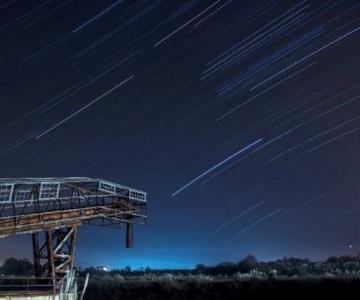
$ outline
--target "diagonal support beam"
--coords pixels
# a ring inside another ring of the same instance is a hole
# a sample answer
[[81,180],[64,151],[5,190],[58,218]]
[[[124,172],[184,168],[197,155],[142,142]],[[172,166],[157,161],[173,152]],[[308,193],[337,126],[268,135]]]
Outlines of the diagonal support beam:
[[77,226],[70,227],[48,230],[43,235],[41,240],[40,233],[33,233],[33,247],[35,270],[36,277],[48,278],[52,281],[55,293],[58,290],[60,283],[64,276],[64,275],[68,273],[73,269],[76,246],[77,230]]

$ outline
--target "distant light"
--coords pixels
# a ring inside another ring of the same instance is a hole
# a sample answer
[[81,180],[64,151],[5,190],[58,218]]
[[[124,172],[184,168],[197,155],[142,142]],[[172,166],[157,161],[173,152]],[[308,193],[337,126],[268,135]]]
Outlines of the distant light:
[[99,266],[95,268],[99,271],[108,272],[110,271],[110,268],[106,266]]
[[352,244],[349,244],[348,248],[349,247],[351,249],[353,247]]

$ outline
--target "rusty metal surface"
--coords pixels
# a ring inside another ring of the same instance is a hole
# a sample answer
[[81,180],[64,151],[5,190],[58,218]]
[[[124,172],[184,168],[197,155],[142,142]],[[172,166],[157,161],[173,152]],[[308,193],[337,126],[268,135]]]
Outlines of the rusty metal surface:
[[[98,179],[72,177],[70,178],[61,178],[19,179],[12,181],[9,179],[4,179],[0,180],[0,186],[9,187],[7,195],[3,193],[2,201],[0,201],[0,239],[14,234],[31,233],[39,231],[78,225],[82,223],[91,223],[90,221],[94,219],[103,218],[119,224],[131,222],[143,224],[146,222],[146,193],[117,184]],[[43,192],[43,187],[50,184],[56,187]],[[47,198],[41,198],[41,195],[47,195]]]
[[95,206],[93,207],[88,207],[58,211],[42,212],[42,213],[23,215],[11,216],[0,218],[0,238],[2,238],[17,234],[31,233],[43,230],[54,229],[69,226],[79,225],[84,221],[101,217],[115,219],[121,222],[128,222],[133,218],[140,218],[145,219],[146,215],[137,214],[136,211],[126,210],[116,207]]
[[[73,272],[74,259],[76,249],[77,227],[83,224],[88,224],[106,227],[121,228],[121,224],[126,224],[126,247],[133,247],[133,224],[145,224],[147,217],[147,193],[105,180],[82,177],[62,177],[60,178],[34,178],[0,179],[0,238],[21,234],[32,234],[33,251],[36,281],[45,279],[51,283],[45,287],[54,295],[60,291],[63,284]],[[32,290],[27,290],[26,293],[32,294]]]

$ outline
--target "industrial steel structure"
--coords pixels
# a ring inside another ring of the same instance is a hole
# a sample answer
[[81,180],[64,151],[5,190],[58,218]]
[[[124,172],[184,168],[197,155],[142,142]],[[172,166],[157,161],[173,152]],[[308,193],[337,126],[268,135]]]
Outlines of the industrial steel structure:
[[[147,193],[106,180],[83,177],[67,177],[65,178],[36,178],[0,179],[0,238],[21,234],[32,234],[33,253],[35,270],[34,271],[35,278],[42,280],[48,280],[52,288],[53,296],[61,297],[60,292],[65,288],[72,291],[76,290],[73,272],[74,258],[76,247],[77,228],[82,224],[92,224],[107,227],[120,228],[122,224],[126,226],[126,247],[132,247],[133,241],[133,223],[145,224],[147,217],[146,207],[147,199]],[[0,287],[0,300],[1,298],[1,285]],[[48,286],[44,284],[40,286]]]

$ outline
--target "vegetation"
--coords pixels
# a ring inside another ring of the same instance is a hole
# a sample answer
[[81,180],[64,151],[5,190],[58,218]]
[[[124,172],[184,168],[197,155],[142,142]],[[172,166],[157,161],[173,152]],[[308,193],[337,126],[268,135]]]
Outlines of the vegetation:
[[257,279],[225,280],[201,281],[188,279],[185,281],[172,280],[156,281],[131,281],[119,282],[107,278],[92,278],[85,294],[85,300],[100,300],[104,299],[109,300],[117,299],[138,300],[148,300],[152,299],[163,300],[173,299],[171,300],[189,299],[201,300],[224,299],[228,300],[237,299],[299,299],[314,298],[318,296],[321,300],[326,298],[335,299],[350,299],[359,292],[360,279],[354,278],[308,278],[259,280]]
[[360,256],[354,257],[347,256],[333,257],[324,262],[312,262],[307,259],[285,258],[270,262],[258,262],[254,256],[249,256],[237,263],[223,263],[213,266],[197,265],[195,269],[189,270],[154,270],[148,269],[131,271],[130,267],[119,270],[113,270],[109,272],[104,272],[91,268],[79,271],[83,275],[90,272],[91,278],[85,298],[89,300],[98,299],[142,299],[146,300],[155,299],[161,300],[170,299],[230,299],[252,299],[279,298],[288,299],[320,296],[322,298],[329,296],[331,298],[345,299],[358,292],[360,285]]
[[27,259],[26,259],[7,258],[9,259],[6,259],[3,265],[0,269],[0,274],[7,275],[14,275],[18,276],[20,275],[24,275],[28,276],[33,274],[34,268],[33,264]]
[[[253,256],[249,256],[237,263],[223,263],[213,266],[197,265],[195,269],[185,270],[153,270],[149,268],[138,270],[133,270],[129,267],[122,269],[108,271],[103,271],[98,268],[77,269],[79,276],[83,277],[87,273],[91,273],[90,282],[84,299],[90,300],[95,299],[145,299],[225,299],[239,299],[239,295],[244,299],[255,299],[268,297],[293,298],[293,296],[302,297],[318,295],[322,297],[329,296],[344,299],[352,293],[358,293],[360,286],[360,256],[353,257],[349,256],[331,257],[326,262],[312,262],[307,259],[285,258],[270,262],[260,262]],[[31,273],[32,265],[28,260],[18,260],[11,258],[6,261],[0,270],[0,274],[27,275]]]
[[[162,279],[177,279],[182,280],[186,277],[193,278],[197,278],[210,280],[212,278],[235,278],[235,279],[252,277],[259,278],[301,277],[316,276],[360,276],[360,255],[358,256],[347,256],[331,257],[323,262],[312,262],[308,259],[292,258],[283,258],[275,261],[265,262],[259,261],[253,256],[247,256],[238,263],[226,262],[213,266],[208,266],[200,264],[193,269],[180,269],[160,270],[147,268],[138,270],[132,270],[130,266],[122,269],[114,269],[108,272],[92,267],[84,269],[78,269],[79,276],[85,276],[87,272],[94,276],[103,276],[126,280],[131,279],[151,280],[155,278]],[[32,275],[33,271],[33,265],[29,260],[25,259],[7,258],[0,270],[0,274],[7,275]]]
[[258,261],[254,256],[248,256],[237,263],[227,262],[221,263],[215,266],[197,265],[194,269],[184,270],[174,269],[176,270],[154,270],[149,268],[138,270],[133,270],[129,267],[122,269],[115,269],[109,272],[105,272],[94,268],[89,268],[78,271],[82,275],[89,273],[94,276],[103,276],[127,279],[134,279],[151,280],[155,278],[162,279],[166,278],[183,280],[185,277],[192,278],[204,278],[208,279],[215,278],[233,278],[237,279],[244,278],[271,278],[294,277],[325,276],[329,277],[334,276],[360,276],[360,255],[358,256],[347,256],[331,257],[323,262],[312,262],[308,259],[292,258],[283,258],[275,261],[265,262]]

